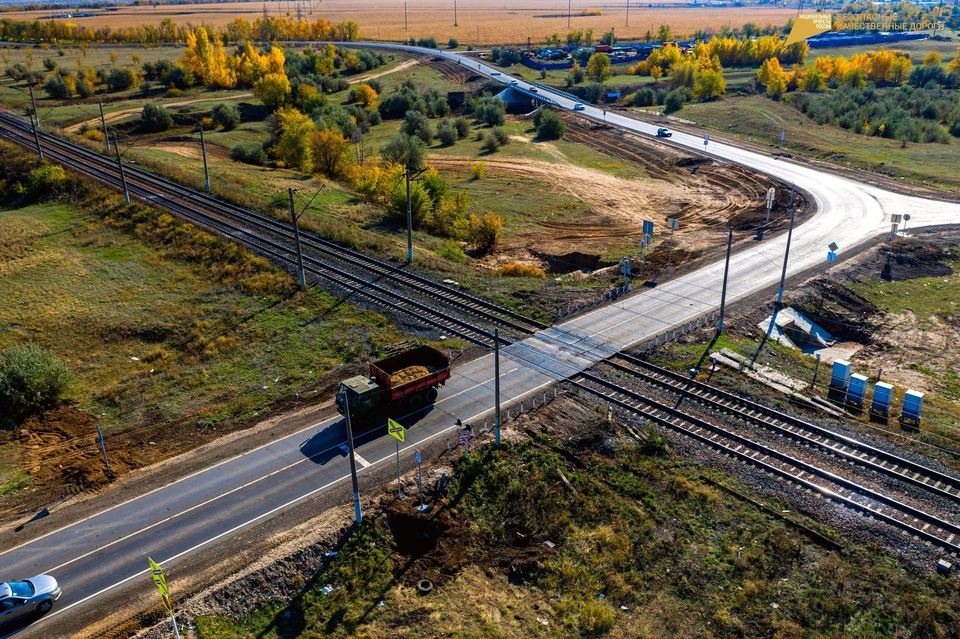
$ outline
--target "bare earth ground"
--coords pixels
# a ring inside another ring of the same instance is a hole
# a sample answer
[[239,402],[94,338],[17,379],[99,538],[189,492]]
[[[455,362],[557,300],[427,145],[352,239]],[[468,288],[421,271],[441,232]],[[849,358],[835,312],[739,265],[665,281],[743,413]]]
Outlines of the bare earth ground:
[[[627,27],[625,4],[613,5],[579,0],[573,2],[569,29],[567,16],[568,4],[561,1],[506,0],[499,3],[461,2],[454,17],[453,3],[441,0],[325,0],[311,10],[304,4],[303,18],[312,22],[322,17],[333,23],[351,20],[359,23],[362,39],[394,41],[417,37],[434,37],[443,44],[450,38],[457,38],[463,44],[526,44],[528,36],[538,43],[554,32],[564,34],[568,31],[592,28],[598,34],[608,31],[614,25],[619,38],[641,38],[647,30],[655,32],[662,23],[670,25],[675,36],[689,34],[699,29],[717,31],[723,24],[738,27],[745,23],[784,25],[797,12],[792,9],[769,6],[757,7],[687,7],[685,2],[658,2],[656,6],[632,6]],[[241,16],[252,22],[267,12],[271,17],[286,16],[288,11],[295,20],[297,12],[282,2],[121,7],[117,12],[100,12],[96,17],[70,18],[71,22],[92,27],[155,24],[168,17],[181,24],[222,26]],[[16,19],[49,19],[50,11],[26,11],[3,14]],[[579,11],[588,9],[602,10],[602,16],[578,16]]]

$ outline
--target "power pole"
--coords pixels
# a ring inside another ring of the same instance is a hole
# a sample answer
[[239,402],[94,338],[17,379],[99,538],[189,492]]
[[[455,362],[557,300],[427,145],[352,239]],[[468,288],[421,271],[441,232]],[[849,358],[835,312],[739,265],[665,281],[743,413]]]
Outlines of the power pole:
[[125,200],[128,205],[131,202],[121,158],[120,151],[116,136],[114,134],[114,145],[116,153],[119,171],[123,187]]
[[298,218],[295,207],[294,198],[294,190],[291,186],[288,190],[290,202],[290,211],[294,233],[298,264],[298,273],[301,289],[306,289],[306,285],[301,246],[298,225]]
[[795,215],[795,209],[793,205],[793,187],[792,185],[791,194],[790,209],[791,213],[790,222],[782,271],[777,301],[777,306],[775,310],[779,310],[782,302],[784,292],[785,280],[787,269],[788,260]]
[[412,218],[411,195],[411,170],[408,165],[405,170],[406,186],[407,216],[407,233],[408,255],[407,259],[408,264],[412,264],[413,260],[412,235]]
[[110,145],[108,133],[103,110],[102,101],[98,102],[99,106],[104,137],[105,136],[106,150],[109,154],[110,151]]
[[44,159],[39,137],[38,130],[39,121],[36,116],[37,115],[32,85],[30,89],[31,100],[33,101],[33,113],[31,118],[31,122],[40,161],[42,162]]
[[454,26],[458,26],[457,13],[457,4],[456,0],[454,0],[454,11],[455,17]]
[[500,358],[499,337],[498,328],[494,328],[495,366],[495,377],[494,381],[495,397],[495,446],[500,447],[500,436],[501,418],[500,413],[501,409],[500,398]]
[[568,0],[568,31],[571,27],[571,11],[572,1]]
[[349,402],[349,389],[343,388],[343,397],[344,411],[346,419],[346,427],[348,439],[350,465],[353,489],[353,497],[355,513],[355,520],[358,525],[362,523],[362,512],[360,500],[359,489],[355,457],[355,452],[351,420],[351,412]]
[[723,330],[723,323],[725,311],[725,302],[727,286],[729,266],[732,246],[732,233],[733,229],[731,225],[728,230],[728,240],[725,265],[722,286],[720,312],[720,314],[717,326],[717,333],[720,334]]
[[33,118],[37,127],[40,125],[39,116],[35,99],[35,97],[32,85],[29,87],[31,99],[33,112]]
[[203,163],[205,178],[205,185],[207,193],[211,191],[211,185],[209,176],[207,158],[205,148],[205,144],[204,133],[202,123],[202,119],[199,125],[200,138],[202,153]]
[[629,0],[626,0],[626,22],[625,27],[629,29]]
[[406,30],[408,29],[407,8],[407,4],[405,1],[404,6],[404,19],[405,25],[404,29]]

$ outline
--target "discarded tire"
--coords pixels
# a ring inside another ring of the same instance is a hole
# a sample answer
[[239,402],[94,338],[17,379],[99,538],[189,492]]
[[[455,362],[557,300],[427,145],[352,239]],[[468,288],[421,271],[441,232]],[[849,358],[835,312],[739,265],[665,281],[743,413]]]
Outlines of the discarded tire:
[[428,594],[432,591],[434,586],[431,580],[424,579],[417,582],[417,590],[419,594],[424,595]]

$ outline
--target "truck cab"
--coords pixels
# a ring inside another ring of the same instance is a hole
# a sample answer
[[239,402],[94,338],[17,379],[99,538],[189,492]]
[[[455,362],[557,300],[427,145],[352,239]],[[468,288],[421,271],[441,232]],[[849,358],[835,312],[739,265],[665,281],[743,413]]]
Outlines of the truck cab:
[[375,380],[364,376],[357,376],[341,381],[335,401],[337,409],[340,414],[345,415],[343,403],[343,398],[348,397],[351,411],[351,417],[355,419],[362,419],[377,411],[381,404],[381,391]]

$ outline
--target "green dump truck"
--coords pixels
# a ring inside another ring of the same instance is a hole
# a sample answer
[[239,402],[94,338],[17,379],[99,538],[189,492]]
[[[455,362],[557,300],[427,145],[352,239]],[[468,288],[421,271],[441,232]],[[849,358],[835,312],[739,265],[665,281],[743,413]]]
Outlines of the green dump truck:
[[336,400],[337,411],[345,415],[343,397],[348,396],[351,409],[351,419],[360,421],[389,412],[394,417],[416,410],[435,401],[438,395],[438,389],[450,376],[450,360],[443,352],[428,346],[421,346],[370,364],[370,376],[358,376],[341,381]]

